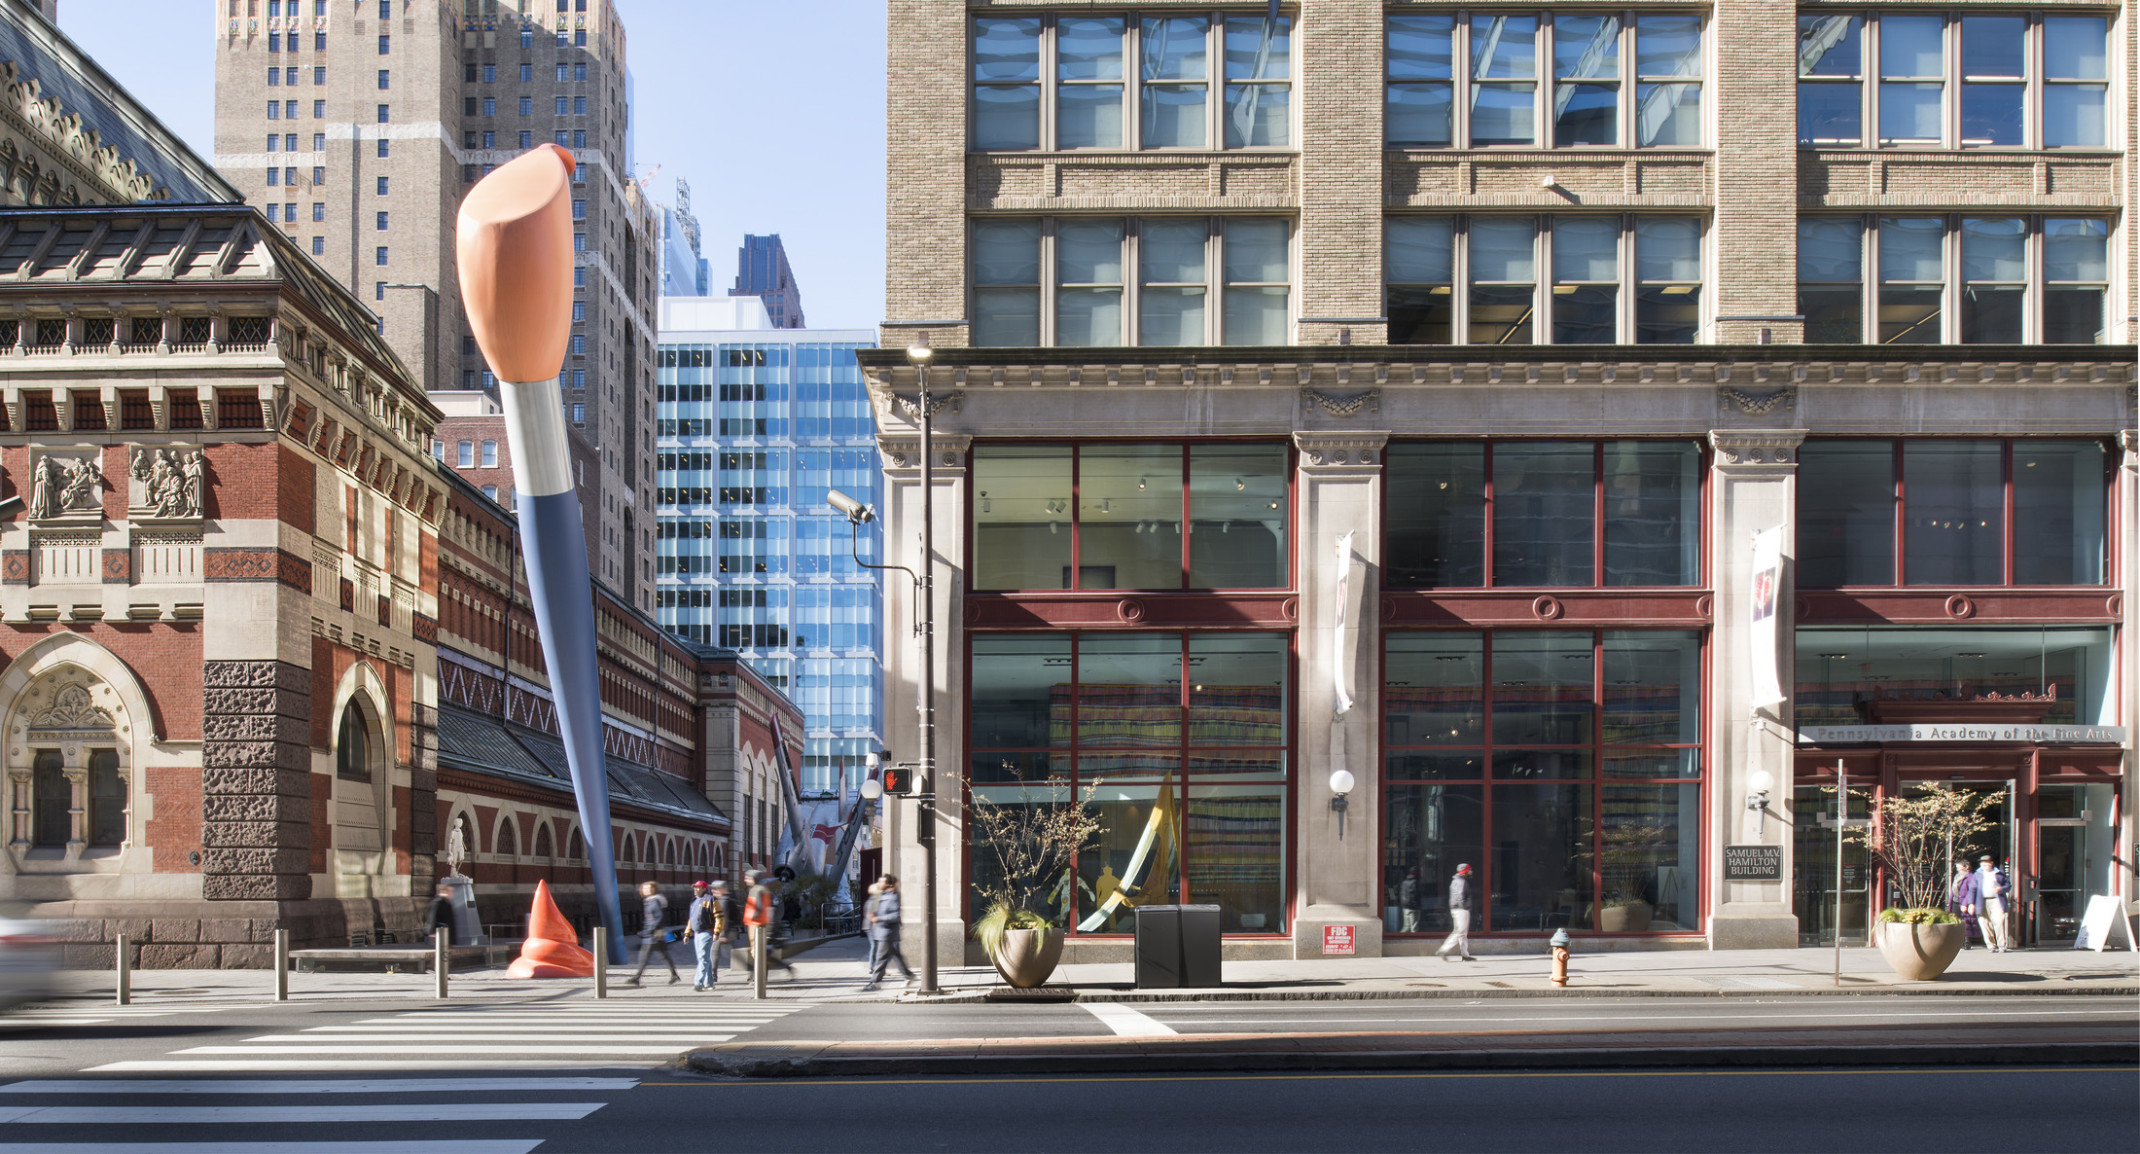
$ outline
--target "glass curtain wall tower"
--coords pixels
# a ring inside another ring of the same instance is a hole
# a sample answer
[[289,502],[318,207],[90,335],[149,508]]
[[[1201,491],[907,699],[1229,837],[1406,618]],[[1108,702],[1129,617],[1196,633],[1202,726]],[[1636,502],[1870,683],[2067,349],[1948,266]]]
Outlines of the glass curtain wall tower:
[[[759,298],[664,298],[657,361],[657,617],[664,628],[687,639],[728,648],[796,701],[807,717],[807,742],[801,784],[806,793],[860,784],[864,755],[882,748],[880,633],[882,591],[872,572],[856,565],[847,520],[830,512],[825,492],[832,487],[875,504],[881,489],[873,428],[855,351],[876,346],[873,331],[775,329]],[[880,527],[872,523],[859,541],[864,560],[879,556]]]

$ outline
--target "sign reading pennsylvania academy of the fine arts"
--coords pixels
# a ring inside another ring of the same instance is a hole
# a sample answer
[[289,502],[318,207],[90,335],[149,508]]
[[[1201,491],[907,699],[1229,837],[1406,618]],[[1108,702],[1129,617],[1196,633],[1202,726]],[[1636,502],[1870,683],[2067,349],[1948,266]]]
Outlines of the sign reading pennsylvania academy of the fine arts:
[[1834,745],[1925,742],[1999,742],[2041,744],[2121,744],[2127,739],[2127,727],[2116,726],[2021,724],[1911,723],[1801,727],[1797,732],[1800,745]]

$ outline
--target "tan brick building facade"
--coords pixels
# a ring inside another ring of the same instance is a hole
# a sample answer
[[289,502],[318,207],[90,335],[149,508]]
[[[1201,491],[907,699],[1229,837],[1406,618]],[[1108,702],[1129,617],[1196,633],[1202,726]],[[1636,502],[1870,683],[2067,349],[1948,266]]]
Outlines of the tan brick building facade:
[[[1357,0],[1231,5],[889,1],[887,348],[866,354],[887,470],[886,561],[918,566],[920,380],[899,349],[917,328],[933,337],[939,720],[936,796],[1033,803],[1101,786],[1101,839],[1054,900],[1074,958],[1124,958],[1122,886],[1218,906],[1234,956],[1428,951],[1451,925],[1440,895],[1459,860],[1477,870],[1476,930],[1489,942],[1568,928],[1609,947],[1670,938],[1717,948],[1833,940],[1834,860],[1773,817],[1791,810],[1806,829],[1838,763],[1868,795],[1957,778],[2014,795],[1997,850],[2032,896],[2018,917],[2033,940],[2063,941],[2083,892],[2134,893],[2108,861],[2134,849],[2136,552],[2133,5],[1650,3],[1553,6]],[[1622,685],[1679,683],[1677,770],[1635,769],[1615,747]],[[1969,742],[1893,722],[1911,709],[1964,723],[2018,692],[2050,727]],[[959,958],[976,850],[950,834],[937,845],[942,954]],[[1651,452],[1679,459],[1678,513],[1647,514],[1617,461]],[[1764,701],[1750,600],[1779,581],[1781,702]],[[892,648],[889,747],[916,750],[913,651]],[[1672,575],[1615,573],[1614,542],[1654,530],[1681,544]],[[1281,559],[1199,577],[1227,533],[1273,534]],[[1886,898],[1873,871],[1851,868],[1842,933],[1857,937]],[[2049,457],[2077,461],[2055,530],[2030,510]],[[1268,644],[1284,663],[1201,698],[1219,663]],[[2001,657],[2069,629],[2078,648],[2069,674]],[[1589,704],[1561,728],[1525,729],[1546,684]],[[910,803],[899,802],[888,869],[921,874]],[[1539,504],[1540,461],[1569,453],[1571,505]],[[1682,673],[1629,675],[1632,648],[1681,645]],[[1774,875],[1728,873],[1726,846],[1774,846]],[[2047,570],[2019,542],[2053,530],[2080,565]],[[1756,581],[1752,544],[1780,530],[1782,571]],[[1199,745],[1268,743],[1256,771]],[[1199,468],[1216,452],[1269,453],[1280,465]],[[1556,645],[1580,681],[1521,664]],[[1270,499],[1245,513],[1199,516],[1261,486]],[[1247,225],[1276,220],[1285,246],[1252,248]],[[2055,815],[2076,798],[2095,823],[2072,835]],[[1899,653],[1911,645],[1948,663],[1946,679]],[[888,637],[904,637],[908,607],[888,600]],[[1331,805],[1341,769],[1356,783],[1342,812]],[[1537,567],[1547,537],[1573,560]],[[1954,565],[1959,532],[1985,560]]]
[[418,372],[426,391],[496,391],[460,310],[452,237],[459,200],[481,175],[533,145],[553,142],[571,149],[578,162],[574,201],[577,257],[574,340],[561,383],[573,426],[587,444],[590,566],[596,577],[652,608],[652,419],[656,221],[630,169],[625,30],[611,0],[576,0],[557,12],[553,0],[393,0],[360,4],[299,0],[203,0],[213,10],[217,36],[216,165],[301,248],[372,306],[393,349]]

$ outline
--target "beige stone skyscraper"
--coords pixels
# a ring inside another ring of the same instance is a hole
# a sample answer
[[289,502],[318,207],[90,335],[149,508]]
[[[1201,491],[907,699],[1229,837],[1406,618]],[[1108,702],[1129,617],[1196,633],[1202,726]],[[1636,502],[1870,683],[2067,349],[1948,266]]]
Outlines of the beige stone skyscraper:
[[[565,145],[577,159],[574,333],[562,383],[580,458],[592,571],[643,608],[652,606],[652,361],[657,232],[654,217],[630,171],[626,35],[612,0],[211,0],[217,25],[216,164],[298,246],[372,304],[387,340],[429,392],[471,394],[439,400],[449,414],[436,449],[458,467],[455,412],[478,421],[496,387],[462,317],[451,236],[459,199],[491,168],[540,143]],[[506,445],[493,433],[477,465],[505,466]]]

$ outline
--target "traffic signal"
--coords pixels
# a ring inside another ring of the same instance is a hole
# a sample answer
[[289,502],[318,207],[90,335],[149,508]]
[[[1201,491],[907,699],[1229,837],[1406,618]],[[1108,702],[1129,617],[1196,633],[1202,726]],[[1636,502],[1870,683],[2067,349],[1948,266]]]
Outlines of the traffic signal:
[[901,765],[886,765],[881,769],[880,782],[886,795],[912,796],[916,791],[916,776],[914,767]]

